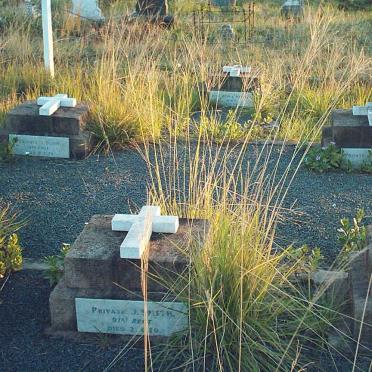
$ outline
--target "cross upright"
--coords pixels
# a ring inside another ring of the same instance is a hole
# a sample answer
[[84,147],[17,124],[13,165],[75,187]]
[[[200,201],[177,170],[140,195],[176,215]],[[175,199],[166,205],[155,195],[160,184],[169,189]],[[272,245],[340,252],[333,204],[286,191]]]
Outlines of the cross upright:
[[75,107],[77,102],[75,98],[68,98],[67,94],[58,94],[53,97],[39,97],[37,100],[37,105],[42,105],[39,109],[39,115],[44,116],[48,116],[52,115],[55,111],[57,111],[59,107]]
[[240,75],[240,73],[248,73],[251,71],[251,67],[246,67],[239,65],[235,65],[233,66],[224,66],[223,68],[223,72],[225,73],[229,73],[231,77],[239,77]]
[[365,106],[353,106],[353,115],[356,116],[366,116],[368,117],[369,125],[372,126],[372,102],[368,102]]
[[51,0],[41,0],[42,16],[42,26],[43,34],[44,56],[44,61],[46,70],[47,70],[52,78],[54,77],[54,65],[53,42],[52,28],[51,5]]
[[126,231],[128,232],[120,247],[120,257],[130,259],[140,259],[146,248],[151,238],[152,232],[159,233],[176,233],[179,226],[179,218],[176,216],[161,216],[161,211],[159,206],[143,206],[138,215],[120,214],[115,214],[112,220],[112,231]]

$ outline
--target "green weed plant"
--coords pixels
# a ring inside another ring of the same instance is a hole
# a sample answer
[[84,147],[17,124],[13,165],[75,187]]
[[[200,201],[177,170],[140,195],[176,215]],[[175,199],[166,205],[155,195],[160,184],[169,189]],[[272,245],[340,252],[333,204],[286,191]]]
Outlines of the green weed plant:
[[23,261],[22,256],[22,249],[19,242],[18,236],[16,232],[21,228],[22,224],[23,223],[17,222],[17,215],[11,213],[9,207],[4,207],[0,209],[0,279],[11,273],[11,272],[21,270]]
[[357,252],[361,250],[366,246],[367,236],[367,231],[366,226],[363,225],[365,214],[364,209],[358,209],[355,216],[351,220],[348,218],[342,218],[340,221],[341,227],[337,229],[338,235],[338,240],[342,247],[338,258],[339,264],[341,267],[348,261],[350,256],[353,252]]
[[307,154],[304,160],[304,165],[309,169],[315,172],[322,173],[326,171],[338,169],[342,169],[347,171],[351,171],[351,165],[350,161],[345,160],[341,149],[332,144],[326,147],[315,147],[310,149]]
[[70,249],[70,244],[63,243],[59,255],[51,255],[44,258],[44,262],[46,263],[48,267],[44,274],[45,278],[49,280],[51,286],[57,284],[63,275],[64,269],[64,260],[66,256]]

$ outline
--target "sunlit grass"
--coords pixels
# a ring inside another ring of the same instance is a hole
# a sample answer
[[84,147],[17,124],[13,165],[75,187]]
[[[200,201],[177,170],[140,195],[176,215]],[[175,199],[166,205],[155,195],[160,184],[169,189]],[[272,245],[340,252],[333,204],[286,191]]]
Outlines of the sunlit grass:
[[[189,18],[182,20],[181,13],[190,10],[189,3],[180,2],[175,9],[180,19],[174,30],[168,31],[122,22],[116,18],[122,5],[115,3],[109,11],[113,18],[98,32],[61,11],[54,19],[56,76],[51,82],[43,71],[41,34],[38,22],[17,20],[0,36],[0,121],[4,120],[5,113],[19,102],[46,94],[66,93],[89,105],[91,112],[90,129],[96,136],[98,146],[108,149],[136,143],[148,167],[150,182],[148,188],[149,203],[160,205],[164,213],[209,220],[210,230],[202,251],[191,245],[189,254],[192,264],[172,289],[190,306],[188,337],[170,344],[162,356],[167,365],[199,370],[253,371],[298,370],[305,362],[299,357],[312,339],[318,347],[332,348],[323,335],[338,310],[321,305],[322,293],[303,293],[292,281],[295,270],[303,270],[307,261],[286,247],[278,247],[275,241],[276,225],[292,212],[283,208],[285,197],[308,146],[298,146],[284,171],[278,168],[285,148],[266,144],[253,150],[248,143],[256,138],[294,140],[311,144],[326,124],[332,109],[366,103],[371,97],[368,75],[371,67],[367,42],[364,35],[368,29],[368,14],[344,14],[332,8],[308,8],[303,23],[290,24],[279,18],[276,7],[258,4],[256,28],[252,42],[245,47],[213,45],[198,40]],[[239,125],[239,110],[232,110],[224,121],[209,107],[200,84],[219,71],[224,64],[252,65],[259,73],[261,88],[256,97],[249,125]],[[280,130],[262,131],[260,125],[265,117],[277,118]],[[250,151],[254,151],[254,161],[249,162]]]
[[[186,19],[191,20],[183,5],[178,5],[179,19],[174,30],[144,29],[142,25],[119,22],[115,11],[119,11],[117,3],[108,9],[113,18],[99,31],[93,30],[64,11],[62,2],[54,18],[56,77],[51,83],[43,71],[41,31],[38,21],[26,21],[22,17],[14,20],[0,37],[0,45],[3,51],[0,55],[0,107],[2,122],[9,107],[25,99],[30,99],[42,94],[65,92],[90,105],[92,121],[91,130],[95,133],[98,144],[107,147],[120,147],[130,142],[161,137],[175,130],[186,135],[196,126],[190,119],[195,111],[200,111],[201,122],[217,141],[230,137],[242,141],[246,140],[247,129],[241,130],[236,124],[221,125],[217,116],[209,115],[206,98],[200,90],[200,84],[219,71],[224,64],[239,63],[253,66],[259,73],[261,89],[256,98],[254,119],[264,117],[283,118],[282,128],[279,133],[280,138],[299,140],[302,135],[312,136],[313,125],[327,113],[327,107],[345,107],[366,102],[371,95],[368,76],[371,68],[367,44],[361,36],[368,28],[368,16],[360,13],[347,15],[331,8],[324,8],[321,12],[309,7],[303,23],[291,25],[280,19],[274,7],[267,7],[261,4],[256,5],[256,27],[252,42],[245,47],[215,45],[201,42],[194,33],[195,29],[186,25]],[[258,127],[248,131],[255,134],[251,138],[266,138],[267,133],[262,133]],[[351,43],[343,29],[354,35]],[[193,136],[198,137],[198,127]],[[298,125],[305,120],[306,126]],[[9,95],[13,102],[9,106]]]

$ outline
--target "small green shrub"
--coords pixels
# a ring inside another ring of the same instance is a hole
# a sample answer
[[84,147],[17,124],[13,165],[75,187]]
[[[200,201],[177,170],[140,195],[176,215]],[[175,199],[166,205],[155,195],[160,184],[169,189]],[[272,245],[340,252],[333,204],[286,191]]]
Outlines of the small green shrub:
[[17,234],[13,234],[8,237],[0,237],[0,279],[4,277],[8,272],[21,270],[22,266],[22,250],[19,244],[18,238]]
[[51,285],[57,284],[58,282],[61,278],[63,274],[64,270],[64,259],[70,249],[70,244],[63,243],[60,252],[60,253],[61,254],[48,256],[44,258],[45,263],[49,266],[45,273],[45,278],[48,279]]
[[340,221],[341,227],[337,230],[338,234],[338,240],[342,245],[341,252],[339,258],[341,264],[345,263],[349,258],[350,253],[360,251],[365,247],[367,238],[367,232],[366,227],[362,224],[365,214],[364,209],[358,209],[355,216],[351,221],[347,218],[342,218]]
[[17,140],[15,137],[14,139],[8,142],[4,143],[0,143],[0,161],[2,161],[6,162],[12,160],[13,156],[13,152],[15,144],[16,144]]
[[22,249],[19,243],[18,237],[16,231],[21,227],[21,223],[16,222],[16,215],[10,213],[9,207],[0,208],[0,279],[2,278],[10,272],[20,270],[22,267]]
[[[230,110],[224,120],[222,120],[215,115],[211,115],[203,114],[200,119],[200,123],[195,123],[195,135],[199,135],[200,131],[209,138],[216,142],[241,141],[247,138],[253,140],[264,137],[265,129],[265,125],[269,124],[272,119],[268,114],[265,118],[261,114],[257,114],[254,119],[250,119],[242,123],[238,123],[237,113],[236,111]],[[246,110],[246,114],[253,116],[253,112],[250,110]]]
[[372,150],[369,150],[368,157],[363,163],[361,166],[361,171],[367,173],[372,173]]
[[304,163],[306,167],[316,172],[322,173],[322,172],[334,169],[342,169],[347,171],[351,171],[351,165],[350,161],[346,160],[343,156],[342,150],[332,144],[324,148],[316,147],[309,150],[307,155],[305,158]]
[[319,268],[320,263],[324,257],[321,252],[321,249],[318,247],[311,249],[306,244],[300,248],[291,247],[287,249],[289,257],[293,260],[297,262],[299,272],[302,271],[302,272],[311,273],[315,271]]

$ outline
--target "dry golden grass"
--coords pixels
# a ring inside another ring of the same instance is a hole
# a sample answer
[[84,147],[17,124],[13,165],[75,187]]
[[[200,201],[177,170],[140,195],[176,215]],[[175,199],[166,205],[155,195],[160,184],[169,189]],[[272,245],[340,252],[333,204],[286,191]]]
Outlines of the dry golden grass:
[[[279,138],[301,140],[302,136],[314,138],[319,129],[314,128],[320,117],[327,116],[332,107],[348,107],[368,101],[371,95],[369,74],[371,63],[366,36],[370,27],[370,13],[343,13],[332,8],[308,8],[303,23],[289,24],[279,17],[279,8],[262,5],[256,5],[256,25],[253,40],[244,46],[203,43],[194,32],[190,14],[178,13],[178,21],[173,31],[145,28],[139,24],[129,24],[117,17],[121,8],[117,2],[110,9],[111,18],[101,30],[95,30],[62,10],[67,7],[62,1],[54,19],[56,78],[51,82],[43,72],[41,31],[39,21],[26,21],[21,17],[12,20],[0,35],[1,50],[0,57],[0,109],[2,118],[8,109],[22,100],[33,98],[40,94],[51,94],[62,91],[88,103],[92,112],[92,130],[97,136],[98,143],[106,146],[122,146],[129,142],[157,138],[175,130],[188,133],[196,127],[189,120],[193,112],[201,111],[205,126],[217,137],[244,140],[247,135],[252,138],[265,136],[258,126],[264,119],[270,117],[279,118],[281,128],[278,134]],[[198,90],[198,85],[229,62],[253,66],[259,73],[263,93],[256,98],[254,119],[257,124],[254,130],[240,130],[235,113],[223,127],[218,118],[209,112],[206,101]],[[180,13],[183,7],[182,2],[176,6]],[[193,135],[198,136],[199,127]]]

